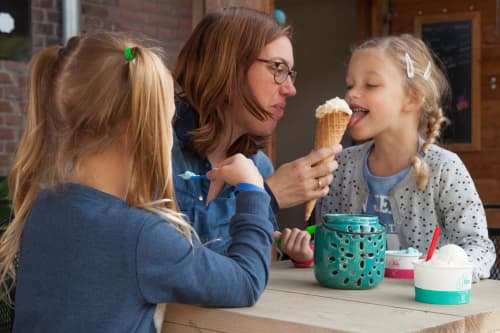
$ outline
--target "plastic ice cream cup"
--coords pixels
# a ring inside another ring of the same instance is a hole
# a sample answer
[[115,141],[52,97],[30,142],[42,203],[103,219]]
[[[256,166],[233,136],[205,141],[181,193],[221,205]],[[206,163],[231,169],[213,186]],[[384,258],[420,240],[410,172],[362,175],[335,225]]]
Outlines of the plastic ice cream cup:
[[472,283],[472,275],[473,265],[468,262],[467,256],[464,250],[458,246],[450,244],[443,247],[434,253],[433,257],[428,261],[420,260],[414,263],[414,277],[415,299],[420,302],[436,304],[467,304],[470,300],[470,294]]
[[417,250],[411,247],[409,248],[396,251],[386,251],[385,256],[385,277],[392,278],[406,279],[410,279],[414,278],[414,268],[413,263],[419,260],[419,258],[422,254]]

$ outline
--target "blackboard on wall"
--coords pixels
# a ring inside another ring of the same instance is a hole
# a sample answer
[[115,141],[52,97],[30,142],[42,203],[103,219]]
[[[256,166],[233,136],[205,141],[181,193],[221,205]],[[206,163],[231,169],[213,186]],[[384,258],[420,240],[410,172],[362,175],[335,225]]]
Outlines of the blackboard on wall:
[[26,61],[30,59],[32,53],[31,50],[32,45],[31,34],[31,0],[22,0],[10,1],[0,0],[0,60],[7,59],[7,60]]
[[441,136],[441,142],[452,150],[459,151],[480,150],[480,48],[479,13],[475,12],[466,13],[419,16],[415,17],[415,26],[416,32],[433,51],[448,78],[452,92],[451,103],[443,106],[445,114],[450,121],[450,125],[445,128]]

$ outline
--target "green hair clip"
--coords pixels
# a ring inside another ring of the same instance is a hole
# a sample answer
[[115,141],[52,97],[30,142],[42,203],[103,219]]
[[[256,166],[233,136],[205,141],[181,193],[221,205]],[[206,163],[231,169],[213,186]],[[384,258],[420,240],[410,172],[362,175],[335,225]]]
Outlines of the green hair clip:
[[126,47],[124,51],[124,56],[127,61],[133,61],[135,57],[134,53],[133,52],[133,48],[135,47]]

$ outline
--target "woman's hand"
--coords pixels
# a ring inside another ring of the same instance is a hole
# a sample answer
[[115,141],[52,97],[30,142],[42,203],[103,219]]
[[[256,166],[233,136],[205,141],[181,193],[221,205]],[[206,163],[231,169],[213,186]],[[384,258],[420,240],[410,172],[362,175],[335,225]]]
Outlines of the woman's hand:
[[292,207],[310,200],[325,196],[329,190],[328,186],[333,180],[333,171],[339,166],[335,160],[325,162],[324,159],[341,152],[342,146],[339,144],[332,146],[318,149],[303,157],[282,165],[266,180],[267,185],[271,188],[280,208],[287,208]]

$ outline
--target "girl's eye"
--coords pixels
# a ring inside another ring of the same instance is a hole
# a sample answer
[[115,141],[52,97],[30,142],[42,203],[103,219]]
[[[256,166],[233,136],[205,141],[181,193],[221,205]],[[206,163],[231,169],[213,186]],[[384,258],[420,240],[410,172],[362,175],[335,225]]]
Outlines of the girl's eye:
[[376,86],[378,85],[374,84],[367,83],[366,86],[368,88],[373,88],[378,87]]
[[351,90],[353,87],[353,85],[347,85],[346,88],[346,90]]

